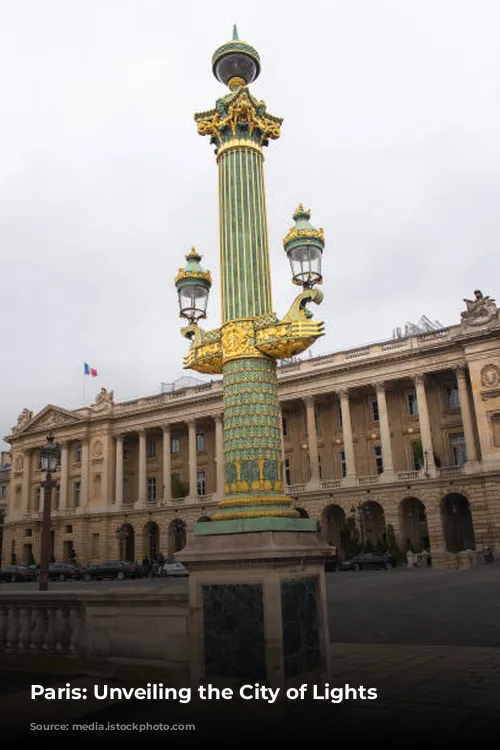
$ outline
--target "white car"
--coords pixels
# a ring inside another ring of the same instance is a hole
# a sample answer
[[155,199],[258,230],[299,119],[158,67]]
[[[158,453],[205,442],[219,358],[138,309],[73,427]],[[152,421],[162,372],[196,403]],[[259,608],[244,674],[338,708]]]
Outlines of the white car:
[[161,571],[161,575],[166,577],[171,576],[181,577],[185,577],[189,575],[188,571],[183,564],[178,562],[174,560],[167,560],[164,564]]

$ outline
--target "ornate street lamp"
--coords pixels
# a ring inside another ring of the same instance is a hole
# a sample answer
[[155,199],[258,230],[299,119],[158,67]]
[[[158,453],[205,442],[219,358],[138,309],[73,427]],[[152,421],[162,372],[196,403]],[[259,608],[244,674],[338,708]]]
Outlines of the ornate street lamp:
[[283,241],[284,248],[289,260],[292,272],[293,283],[301,286],[305,289],[312,289],[314,285],[322,283],[322,257],[324,246],[324,234],[323,229],[315,229],[310,223],[310,211],[304,209],[301,203],[293,215],[295,224]]
[[42,483],[44,490],[44,499],[42,527],[39,584],[39,590],[44,591],[48,590],[49,576],[49,567],[51,555],[51,498],[52,490],[55,484],[51,476],[56,470],[60,462],[60,448],[55,442],[53,435],[48,434],[45,446],[40,451],[40,461],[41,471],[45,473],[45,479]]
[[199,320],[206,317],[206,312],[211,284],[211,275],[209,271],[205,271],[200,264],[201,258],[193,246],[189,254],[186,255],[187,264],[184,269],[180,269],[176,277],[175,282],[178,292],[180,316],[186,318],[190,324],[194,324]]
[[[191,341],[189,353],[184,359],[184,367],[208,374],[222,374],[224,401],[224,453],[225,477],[224,496],[211,520],[217,522],[243,522],[245,530],[254,531],[286,528],[304,531],[317,531],[317,521],[302,518],[284,491],[281,446],[281,416],[277,388],[277,361],[295,356],[309,348],[324,332],[324,322],[312,321],[308,303],[321,303],[324,295],[313,286],[322,282],[321,262],[324,245],[323,231],[315,229],[309,222],[310,212],[299,206],[294,215],[295,225],[284,241],[292,269],[293,281],[303,288],[283,318],[279,318],[273,310],[264,175],[264,147],[280,137],[282,119],[267,112],[266,104],[253,96],[248,87],[260,74],[260,58],[255,49],[239,39],[235,26],[232,40],[218,48],[212,57],[212,69],[216,79],[229,88],[216,102],[215,108],[195,115],[198,132],[214,145],[219,174],[219,227],[222,325],[207,332],[198,327],[198,320],[205,317],[211,278],[199,265],[200,257],[194,250],[187,258],[189,264],[177,274],[175,282],[179,295],[180,314],[190,322],[181,334]],[[207,534],[207,524],[200,524],[200,534]],[[214,534],[221,527],[215,523],[209,525]]]

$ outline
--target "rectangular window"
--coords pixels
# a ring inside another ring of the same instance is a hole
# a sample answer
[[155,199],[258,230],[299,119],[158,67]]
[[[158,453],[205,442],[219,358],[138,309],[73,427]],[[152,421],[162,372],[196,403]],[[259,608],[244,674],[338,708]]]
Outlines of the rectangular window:
[[337,410],[337,418],[338,426],[341,427],[343,426],[342,413],[341,404],[339,403]]
[[81,443],[77,443],[75,446],[75,462],[77,463],[81,463],[82,459],[82,447]]
[[379,421],[379,416],[378,401],[376,400],[372,400],[371,404],[372,416],[372,421]]
[[291,485],[291,469],[290,458],[285,458],[285,481],[286,485]]
[[459,393],[457,385],[456,386],[446,388],[447,398],[447,407],[451,410],[460,408],[459,397]]
[[341,472],[341,476],[344,477],[346,476],[346,464],[345,451],[340,451],[339,454]]
[[99,533],[94,533],[92,534],[91,543],[91,554],[93,558],[98,558],[99,556],[99,543],[100,537]]
[[407,393],[408,407],[408,411],[411,416],[418,416],[418,403],[416,393],[415,391],[411,391]]
[[54,497],[54,510],[58,510],[60,506],[60,485],[55,486]]
[[37,488],[35,492],[35,512],[39,512],[41,508],[41,488]]
[[318,469],[319,477],[322,481],[323,477],[322,466],[321,456],[319,455],[318,455]]
[[79,482],[75,482],[74,487],[74,507],[76,508],[80,506],[81,498],[81,483]]
[[156,502],[156,477],[147,477],[147,502]]
[[284,415],[282,418],[282,432],[284,437],[286,437],[288,433],[287,428],[287,419]]
[[27,537],[32,537],[32,530],[33,529],[29,528],[27,530],[26,528],[25,535]]
[[383,463],[382,450],[381,446],[376,446],[375,445],[374,450],[376,469],[377,474],[381,474],[383,471]]
[[40,452],[38,454],[37,464],[37,468],[39,471],[42,470],[42,460]]
[[413,470],[417,471],[423,468],[424,462],[423,446],[421,440],[412,441],[411,447],[412,447]]
[[172,437],[171,442],[171,452],[172,454],[176,454],[180,453],[180,441],[178,437]]
[[320,433],[320,419],[319,410],[315,408],[314,412],[315,426],[316,434],[319,435]]
[[310,481],[311,479],[311,466],[310,457],[308,453],[305,457],[306,461],[306,472],[307,480]]
[[152,458],[156,456],[156,440],[152,439],[148,439],[146,443],[146,453],[148,458]]
[[1,498],[3,499],[6,497],[7,493],[7,489],[5,485],[4,484],[1,488]]
[[463,466],[467,460],[465,439],[463,433],[458,433],[450,435],[450,443],[452,459],[452,464],[455,466]]
[[197,472],[197,491],[198,495],[202,496],[206,495],[206,477],[205,472],[206,471],[202,470]]
[[71,525],[66,525],[65,528],[64,533],[68,534],[72,533],[73,529],[73,526]]
[[197,452],[205,451],[205,437],[204,432],[200,431],[196,432],[196,448]]

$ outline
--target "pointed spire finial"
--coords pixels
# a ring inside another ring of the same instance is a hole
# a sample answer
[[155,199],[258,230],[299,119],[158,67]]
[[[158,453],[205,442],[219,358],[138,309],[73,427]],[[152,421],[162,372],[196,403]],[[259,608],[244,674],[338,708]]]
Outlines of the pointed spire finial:
[[233,41],[239,40],[238,32],[236,23],[233,26],[233,38],[232,36]]

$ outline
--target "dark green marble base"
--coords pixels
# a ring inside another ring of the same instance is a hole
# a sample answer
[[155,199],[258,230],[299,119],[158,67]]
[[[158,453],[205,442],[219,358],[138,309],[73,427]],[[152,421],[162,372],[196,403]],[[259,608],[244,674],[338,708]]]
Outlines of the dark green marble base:
[[211,536],[216,535],[261,532],[277,531],[298,532],[318,532],[318,521],[314,519],[294,518],[283,518],[263,517],[261,518],[248,518],[194,523],[193,530],[195,536]]

